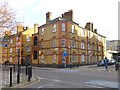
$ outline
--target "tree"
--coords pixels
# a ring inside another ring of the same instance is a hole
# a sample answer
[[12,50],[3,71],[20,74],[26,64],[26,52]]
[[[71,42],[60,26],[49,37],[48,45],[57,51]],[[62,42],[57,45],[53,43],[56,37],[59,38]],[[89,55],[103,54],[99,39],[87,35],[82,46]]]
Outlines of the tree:
[[4,32],[6,30],[10,30],[11,31],[15,30],[16,26],[20,23],[17,22],[15,12],[13,12],[13,10],[9,7],[8,2],[4,1],[4,2],[0,4],[0,32]]

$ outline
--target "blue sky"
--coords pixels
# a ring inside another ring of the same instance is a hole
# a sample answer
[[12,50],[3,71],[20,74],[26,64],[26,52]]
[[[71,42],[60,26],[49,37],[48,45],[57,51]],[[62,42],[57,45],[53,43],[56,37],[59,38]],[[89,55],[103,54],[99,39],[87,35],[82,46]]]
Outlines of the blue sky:
[[24,22],[24,25],[27,26],[33,26],[34,23],[38,23],[40,25],[44,24],[46,20],[45,17],[46,12],[50,11],[51,13],[52,11],[52,19],[53,19],[59,16],[65,12],[71,9],[73,10],[74,14],[74,21],[78,23],[82,27],[84,27],[87,22],[93,22],[94,25],[95,26],[93,27],[98,29],[98,33],[107,37],[107,39],[111,40],[118,39],[118,1],[120,0],[8,0],[10,5],[16,12],[17,13],[17,17],[19,20],[20,21]]

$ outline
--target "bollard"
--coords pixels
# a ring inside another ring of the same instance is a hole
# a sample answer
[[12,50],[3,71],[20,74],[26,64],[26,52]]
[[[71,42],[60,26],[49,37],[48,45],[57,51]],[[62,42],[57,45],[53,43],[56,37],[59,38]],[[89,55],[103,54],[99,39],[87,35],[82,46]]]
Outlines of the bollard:
[[18,69],[17,78],[17,82],[19,85],[20,79],[20,69],[18,65]]
[[28,81],[29,83],[31,78],[30,73],[30,66],[28,66]]
[[12,67],[10,67],[10,87],[12,87]]
[[28,68],[26,64],[26,75],[28,75]]

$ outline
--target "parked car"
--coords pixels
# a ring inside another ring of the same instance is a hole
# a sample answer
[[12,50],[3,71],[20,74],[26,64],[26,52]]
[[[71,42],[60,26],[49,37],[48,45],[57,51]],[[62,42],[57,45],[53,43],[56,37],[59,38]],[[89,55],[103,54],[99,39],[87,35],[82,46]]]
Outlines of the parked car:
[[101,60],[97,62],[97,66],[104,66],[104,60]]
[[110,59],[112,60],[109,60],[108,64],[111,65],[115,64],[116,60],[114,59]]

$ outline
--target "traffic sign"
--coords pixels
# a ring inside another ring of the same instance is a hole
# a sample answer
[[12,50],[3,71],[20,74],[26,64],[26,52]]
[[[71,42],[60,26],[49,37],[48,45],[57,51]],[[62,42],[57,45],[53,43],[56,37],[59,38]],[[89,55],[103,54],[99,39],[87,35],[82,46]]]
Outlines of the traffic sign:
[[62,56],[67,57],[68,55],[67,51],[65,50],[64,49]]
[[21,44],[21,39],[19,38],[17,38],[16,47],[18,50],[20,48]]

